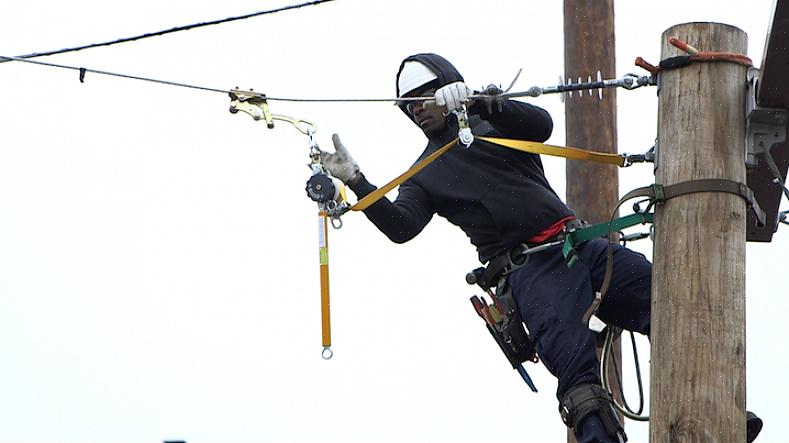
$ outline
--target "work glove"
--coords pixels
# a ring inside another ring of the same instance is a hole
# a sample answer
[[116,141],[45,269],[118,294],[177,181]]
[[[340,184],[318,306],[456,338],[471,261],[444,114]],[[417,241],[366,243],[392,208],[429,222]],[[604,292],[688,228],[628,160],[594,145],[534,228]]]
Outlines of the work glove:
[[329,153],[321,150],[321,157],[325,168],[333,176],[347,184],[359,171],[359,167],[341,141],[338,134],[333,134],[332,139],[335,149],[335,153]]
[[454,82],[440,88],[436,91],[434,96],[436,105],[440,107],[445,106],[448,112],[450,112],[461,109],[471,92],[471,90],[462,82]]
[[494,84],[490,84],[481,91],[474,93],[477,95],[483,95],[483,98],[475,98],[473,103],[469,108],[469,112],[473,114],[477,114],[485,112],[489,115],[495,112],[502,112],[504,99],[497,96],[503,93],[502,89]]

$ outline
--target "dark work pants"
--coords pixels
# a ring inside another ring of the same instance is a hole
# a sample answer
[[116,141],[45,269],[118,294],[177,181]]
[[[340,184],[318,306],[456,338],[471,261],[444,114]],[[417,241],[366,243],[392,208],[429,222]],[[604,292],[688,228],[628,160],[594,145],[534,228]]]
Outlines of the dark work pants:
[[[601,287],[605,273],[607,240],[595,239],[577,246],[578,260],[570,269],[565,263],[560,246],[532,255],[528,263],[511,274],[508,279],[523,320],[529,331],[539,356],[546,367],[558,380],[557,397],[560,401],[569,388],[584,383],[600,384],[599,364],[596,354],[597,335],[581,322],[583,315],[591,304],[596,291]],[[605,323],[649,335],[650,322],[651,264],[643,255],[614,244],[613,280],[596,315]],[[610,442],[598,416],[594,415],[586,419],[576,431],[578,443]]]

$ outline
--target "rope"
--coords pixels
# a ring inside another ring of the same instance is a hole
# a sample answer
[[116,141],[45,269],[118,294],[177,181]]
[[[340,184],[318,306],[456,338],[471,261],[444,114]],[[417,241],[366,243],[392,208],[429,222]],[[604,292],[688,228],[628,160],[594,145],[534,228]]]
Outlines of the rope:
[[[211,21],[175,27],[170,29],[158,31],[130,37],[122,38],[110,41],[79,46],[50,51],[38,52],[17,56],[17,58],[25,59],[52,55],[78,51],[97,47],[114,45],[168,34],[207,26],[220,24],[279,12],[318,4],[328,2],[334,0],[316,0],[309,2],[287,6],[271,10],[263,11]],[[0,60],[0,63],[10,61],[11,57],[3,57],[7,60]]]

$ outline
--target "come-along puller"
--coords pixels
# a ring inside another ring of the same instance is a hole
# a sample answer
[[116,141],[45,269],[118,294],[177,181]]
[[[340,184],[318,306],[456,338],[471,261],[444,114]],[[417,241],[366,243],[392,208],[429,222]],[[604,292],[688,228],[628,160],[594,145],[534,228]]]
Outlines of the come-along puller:
[[340,215],[348,209],[343,182],[333,176],[324,168],[319,147],[313,138],[318,126],[309,121],[271,113],[265,95],[251,91],[233,90],[229,93],[231,100],[230,113],[245,112],[257,121],[264,120],[269,128],[274,128],[274,120],[286,121],[308,137],[311,175],[306,184],[306,190],[309,197],[318,204],[318,233],[320,284],[321,290],[322,357],[328,360],[334,355],[331,346],[331,332],[329,280],[328,229],[329,224],[338,230],[342,225]]

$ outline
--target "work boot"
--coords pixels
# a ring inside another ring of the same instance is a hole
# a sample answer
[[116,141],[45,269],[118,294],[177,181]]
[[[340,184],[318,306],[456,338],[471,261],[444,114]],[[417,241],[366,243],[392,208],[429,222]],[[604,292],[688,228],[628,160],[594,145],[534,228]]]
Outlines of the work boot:
[[751,411],[746,411],[746,423],[747,443],[752,443],[756,438],[760,432],[763,426],[763,421]]

